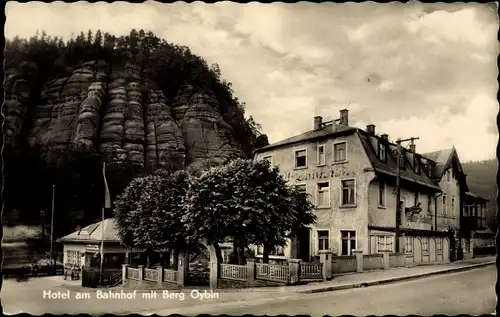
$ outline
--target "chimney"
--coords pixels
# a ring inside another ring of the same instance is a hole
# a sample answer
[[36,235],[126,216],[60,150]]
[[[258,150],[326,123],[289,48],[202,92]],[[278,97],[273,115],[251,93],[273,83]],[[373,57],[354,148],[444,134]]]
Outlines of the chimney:
[[322,117],[320,116],[315,116],[314,119],[314,130],[317,130],[321,128],[322,121]]
[[349,122],[348,121],[348,110],[346,109],[342,109],[344,110],[340,110],[340,119],[339,124],[341,125],[348,126]]
[[410,149],[411,153],[415,154],[416,152],[416,145],[414,144],[410,144]]
[[381,137],[383,140],[389,140],[389,138],[388,134],[382,134]]
[[372,135],[375,135],[375,125],[371,124],[370,124],[366,126],[366,132],[367,132]]

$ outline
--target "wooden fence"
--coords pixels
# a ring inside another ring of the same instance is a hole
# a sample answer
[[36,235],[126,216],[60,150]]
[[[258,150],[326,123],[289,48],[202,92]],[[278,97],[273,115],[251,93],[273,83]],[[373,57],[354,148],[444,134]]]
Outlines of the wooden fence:
[[248,279],[247,274],[247,266],[239,265],[225,264],[221,264],[220,267],[220,274],[221,278],[228,279],[245,281]]
[[173,283],[177,282],[177,276],[178,272],[175,270],[167,269],[163,269],[163,281],[166,282],[173,282]]
[[127,267],[127,271],[126,278],[136,280],[140,280],[139,275],[139,268],[137,268]]
[[280,282],[286,283],[289,281],[290,271],[289,266],[275,265],[260,263],[255,263],[255,275],[256,279]]
[[159,273],[157,269],[144,268],[144,280],[149,281],[155,282],[159,280]]
[[323,279],[323,263],[301,263],[300,266],[300,273],[299,278],[302,279]]

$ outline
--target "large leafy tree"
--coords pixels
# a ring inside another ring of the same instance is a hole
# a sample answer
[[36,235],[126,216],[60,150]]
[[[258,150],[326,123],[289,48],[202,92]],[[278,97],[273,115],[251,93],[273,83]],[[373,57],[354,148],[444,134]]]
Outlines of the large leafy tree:
[[182,170],[174,173],[163,170],[159,170],[151,175],[134,179],[127,187],[116,203],[114,210],[114,215],[118,226],[119,236],[122,243],[129,247],[134,247],[142,249],[149,253],[162,249],[180,249],[186,246],[186,237],[181,220],[183,211],[181,207],[187,188],[188,174]]
[[316,217],[313,213],[313,206],[309,201],[306,194],[289,185],[280,174],[278,167],[271,167],[267,161],[257,161],[237,159],[223,166],[214,167],[190,182],[184,203],[185,213],[183,219],[188,235],[196,239],[206,238],[209,243],[215,244],[223,241],[228,237],[232,237],[237,261],[241,265],[244,261],[243,251],[248,244],[264,245],[264,259],[268,259],[269,249],[273,246],[284,246],[289,238],[294,237],[300,229],[314,222]]

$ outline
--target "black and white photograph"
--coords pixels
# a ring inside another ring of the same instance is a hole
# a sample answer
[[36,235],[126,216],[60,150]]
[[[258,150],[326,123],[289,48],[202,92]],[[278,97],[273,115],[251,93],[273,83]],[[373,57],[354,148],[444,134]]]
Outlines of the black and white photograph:
[[3,314],[56,314],[231,315],[422,315],[496,315],[497,148],[499,26],[498,3],[348,2],[297,3],[177,2],[25,2],[8,1],[5,5],[4,100],[2,111],[2,215],[1,304]]

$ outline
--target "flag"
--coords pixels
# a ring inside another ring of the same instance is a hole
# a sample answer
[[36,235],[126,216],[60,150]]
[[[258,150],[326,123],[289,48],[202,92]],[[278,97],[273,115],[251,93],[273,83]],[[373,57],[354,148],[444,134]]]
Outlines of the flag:
[[106,177],[105,164],[105,162],[103,162],[103,170],[104,188],[104,208],[111,208],[111,201],[109,189]]

